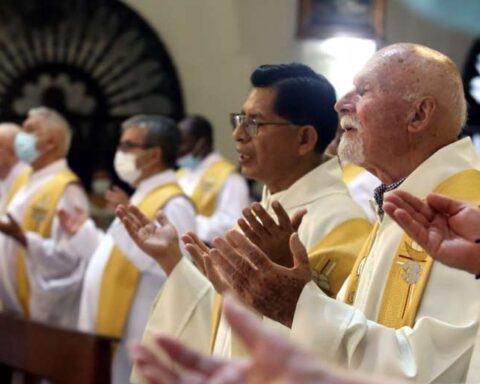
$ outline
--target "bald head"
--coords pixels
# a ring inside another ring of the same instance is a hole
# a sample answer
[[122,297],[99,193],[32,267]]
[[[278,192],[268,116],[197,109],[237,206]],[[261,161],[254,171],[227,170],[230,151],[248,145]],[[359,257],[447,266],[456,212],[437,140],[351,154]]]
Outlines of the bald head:
[[[339,154],[344,159],[365,167],[387,184],[405,177],[435,152],[441,148],[455,141],[466,117],[466,105],[461,78],[456,65],[445,55],[432,49],[420,45],[405,43],[400,43],[386,47],[375,54],[354,79],[354,89],[339,100],[335,107],[341,118],[341,126],[344,131],[339,146]],[[396,161],[401,158],[401,162]]]
[[440,123],[445,125],[445,129],[456,137],[466,121],[466,103],[461,76],[455,63],[448,57],[442,53],[422,45],[407,43],[399,43],[385,47],[377,52],[367,65],[377,69],[383,75],[384,87],[396,90],[409,102],[414,102],[426,96],[433,97],[436,102],[436,114],[440,121],[435,121],[436,124]]
[[20,131],[21,127],[13,123],[0,123],[0,179],[2,180],[6,178],[18,160],[15,155],[14,142],[16,134]]

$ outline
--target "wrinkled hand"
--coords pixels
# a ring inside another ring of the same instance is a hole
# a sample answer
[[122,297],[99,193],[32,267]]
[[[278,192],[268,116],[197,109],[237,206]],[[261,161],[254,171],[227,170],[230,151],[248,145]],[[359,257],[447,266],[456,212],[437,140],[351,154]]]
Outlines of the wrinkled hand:
[[132,205],[126,207],[121,205],[116,208],[116,214],[122,222],[130,236],[140,249],[157,261],[157,262],[163,269],[168,276],[181,259],[182,255],[180,249],[177,231],[162,212],[157,213],[156,221],[151,221],[136,207]]
[[475,242],[480,239],[480,209],[469,204],[437,194],[429,194],[425,202],[404,191],[398,190],[385,195],[384,209],[405,231],[413,239],[432,257],[449,266],[467,271],[474,274],[480,273],[480,244]]
[[294,263],[293,267],[287,268],[273,262],[255,245],[239,232],[233,230],[226,233],[225,238],[218,238],[213,241],[214,247],[209,254],[216,266],[222,277],[227,283],[242,300],[246,304],[254,308],[262,314],[282,323],[290,327],[298,299],[306,283],[311,280],[312,274],[308,256],[296,233],[291,236],[289,247],[293,255]]
[[242,212],[244,217],[238,220],[238,224],[248,239],[257,246],[274,262],[286,267],[291,267],[293,263],[292,255],[289,248],[289,243],[292,233],[297,232],[303,218],[307,211],[304,209],[295,212],[291,219],[278,201],[273,201],[272,206],[278,220],[278,225],[264,208],[258,203],[253,203],[249,208],[245,208]]
[[188,384],[213,383],[238,383],[261,384],[295,383],[312,384],[388,384],[389,380],[361,376],[357,373],[344,373],[325,366],[319,361],[295,345],[289,340],[281,336],[266,326],[252,314],[235,302],[232,298],[227,296],[223,303],[224,314],[231,325],[233,330],[249,349],[252,355],[246,360],[224,360],[214,357],[203,356],[186,348],[172,338],[160,336],[155,339],[157,346],[164,350],[173,362],[185,368],[180,372],[175,371],[157,358],[147,347],[136,344],[131,346],[130,353],[141,373],[149,384],[180,383]]
[[181,237],[181,238],[185,245],[185,248],[189,253],[200,271],[207,277],[214,287],[217,292],[221,293],[230,288],[226,281],[224,280],[209,256],[210,248],[202,241],[199,238],[194,232],[188,232]]
[[25,234],[20,226],[10,214],[7,214],[7,217],[3,218],[0,222],[0,232],[12,238],[19,243],[24,247],[28,246]]
[[84,224],[88,217],[86,212],[82,209],[78,207],[75,207],[74,213],[70,213],[63,209],[60,209],[57,214],[61,228],[69,235],[71,236],[75,235],[83,224]]
[[115,210],[116,209],[118,205],[122,205],[127,206],[129,202],[129,197],[127,193],[123,190],[117,186],[112,186],[105,194],[105,199],[107,203],[107,207],[113,210]]

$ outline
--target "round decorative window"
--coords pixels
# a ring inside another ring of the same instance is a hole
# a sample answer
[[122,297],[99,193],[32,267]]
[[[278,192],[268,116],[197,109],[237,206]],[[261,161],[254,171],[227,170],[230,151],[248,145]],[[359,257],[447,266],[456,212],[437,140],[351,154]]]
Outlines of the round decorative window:
[[56,109],[68,119],[73,128],[73,141],[69,160],[72,167],[89,186],[91,173],[98,167],[111,168],[111,161],[119,135],[119,125],[121,121],[135,114],[144,113],[161,114],[177,119],[183,115],[183,103],[179,81],[174,67],[166,49],[156,34],[140,16],[119,0],[1,0],[0,6],[0,113],[2,121],[21,121],[30,108],[43,105]]

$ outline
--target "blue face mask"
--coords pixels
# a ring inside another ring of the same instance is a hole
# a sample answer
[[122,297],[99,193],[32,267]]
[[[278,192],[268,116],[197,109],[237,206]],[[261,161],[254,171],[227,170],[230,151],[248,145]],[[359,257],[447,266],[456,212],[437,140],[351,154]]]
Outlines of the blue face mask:
[[181,168],[185,168],[192,169],[199,165],[201,161],[201,159],[192,155],[193,154],[188,154],[186,155],[181,157],[177,159],[177,165]]
[[15,153],[18,159],[27,163],[30,164],[38,158],[39,154],[36,147],[37,141],[37,137],[32,134],[27,133],[23,132],[19,132],[16,136],[14,145],[15,149]]

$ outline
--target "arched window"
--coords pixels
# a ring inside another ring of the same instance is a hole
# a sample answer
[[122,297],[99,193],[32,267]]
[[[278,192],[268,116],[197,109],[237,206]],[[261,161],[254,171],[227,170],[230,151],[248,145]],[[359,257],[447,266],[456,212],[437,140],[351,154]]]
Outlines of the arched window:
[[30,108],[43,105],[56,109],[70,121],[73,129],[73,141],[69,158],[70,164],[88,187],[92,171],[100,165],[112,170],[111,164],[119,134],[119,122],[137,113],[152,113],[165,115],[177,119],[183,115],[183,103],[180,85],[175,69],[167,51],[157,35],[142,18],[126,5],[117,0],[2,0],[0,4],[0,100],[0,119],[20,122]]

